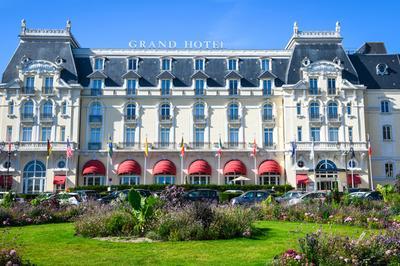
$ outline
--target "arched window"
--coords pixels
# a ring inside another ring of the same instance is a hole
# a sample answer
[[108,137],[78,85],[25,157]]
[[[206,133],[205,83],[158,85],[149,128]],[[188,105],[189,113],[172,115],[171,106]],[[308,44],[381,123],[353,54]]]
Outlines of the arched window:
[[332,171],[337,171],[337,168],[335,163],[329,160],[323,160],[319,162],[316,167],[316,170],[321,172]]
[[272,104],[271,104],[268,103],[263,106],[263,120],[265,121],[269,121],[273,119],[273,108]]
[[67,102],[65,101],[62,102],[61,111],[62,115],[66,115],[67,113]]
[[136,104],[131,103],[133,104],[128,104],[126,107],[126,116],[128,120],[132,120],[136,119]]
[[348,103],[347,103],[346,107],[346,111],[348,115],[351,115],[352,113],[352,107],[350,102]]
[[44,164],[41,161],[35,160],[30,162],[24,167],[23,177],[24,187],[24,193],[39,193],[44,191],[45,184],[46,168]]
[[32,118],[33,116],[34,105],[32,100],[30,100],[26,101],[23,105],[22,112],[22,117],[25,118]]
[[170,115],[170,105],[169,103],[166,103],[162,104],[160,108],[160,112],[161,120],[169,120],[171,116]]
[[239,105],[236,103],[231,103],[228,108],[228,116],[229,120],[234,121],[234,120],[238,120],[239,118]]
[[13,115],[14,113],[14,102],[15,101],[11,100],[8,105],[8,113],[9,115]]
[[53,109],[53,105],[51,101],[46,101],[43,105],[41,117],[44,118],[50,118],[52,117]]
[[204,119],[205,115],[205,107],[204,103],[199,102],[201,103],[196,103],[194,106],[194,119],[196,120],[200,120]]
[[335,102],[330,102],[328,105],[328,119],[337,119],[338,117],[338,104]]
[[310,105],[310,119],[319,119],[320,117],[320,108],[319,103],[315,102],[312,102]]

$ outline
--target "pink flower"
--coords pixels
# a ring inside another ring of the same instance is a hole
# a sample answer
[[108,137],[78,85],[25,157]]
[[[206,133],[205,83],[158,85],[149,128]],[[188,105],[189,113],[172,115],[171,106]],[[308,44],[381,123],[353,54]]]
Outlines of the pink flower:
[[17,253],[16,252],[13,248],[12,251],[11,249],[9,254],[11,255],[9,256],[16,256]]
[[301,260],[302,259],[301,255],[296,255],[295,258],[297,260]]
[[354,220],[350,217],[346,217],[348,218],[345,218],[344,222],[347,223],[347,222],[351,222]]

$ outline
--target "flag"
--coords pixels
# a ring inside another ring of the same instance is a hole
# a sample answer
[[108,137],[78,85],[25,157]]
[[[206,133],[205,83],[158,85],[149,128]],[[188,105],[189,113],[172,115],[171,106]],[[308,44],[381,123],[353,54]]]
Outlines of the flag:
[[8,152],[11,153],[11,143],[9,140],[8,147]]
[[47,160],[49,158],[52,152],[52,146],[49,139],[47,139]]
[[355,152],[353,147],[350,147],[349,154],[350,152],[350,158],[353,159],[356,157]]
[[252,157],[256,157],[257,149],[256,139],[254,137],[253,143],[251,155]]
[[372,156],[372,149],[370,139],[369,133],[368,135],[368,155],[371,156]]
[[222,145],[221,138],[219,138],[218,149],[216,155],[217,156],[221,157],[222,153],[222,147],[223,149]]
[[144,152],[145,157],[148,157],[148,145],[147,136],[145,139],[145,146],[144,149],[145,147]]
[[66,155],[67,158],[71,158],[73,156],[73,152],[72,148],[70,144],[69,138],[67,138],[67,142]]
[[291,144],[291,155],[292,159],[294,159],[296,154],[296,150],[297,146],[295,141],[292,141]]
[[314,160],[314,139],[312,139],[312,145],[310,155],[310,160]]
[[109,147],[108,153],[111,158],[113,154],[113,145],[111,136],[109,136],[108,149]]
[[184,157],[185,152],[185,148],[183,136],[181,142],[180,146],[181,150],[180,148],[180,153],[181,157]]

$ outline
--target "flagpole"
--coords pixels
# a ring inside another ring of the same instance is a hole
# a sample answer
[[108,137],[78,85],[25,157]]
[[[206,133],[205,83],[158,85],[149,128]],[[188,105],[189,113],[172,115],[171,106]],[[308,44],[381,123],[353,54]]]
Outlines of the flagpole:
[[143,179],[144,177],[143,184],[146,185],[147,173],[147,157],[145,154],[144,159],[144,174]]
[[373,190],[374,190],[373,176],[372,171],[372,157],[371,146],[370,137],[368,133],[368,150],[369,166],[369,171],[370,185],[370,189]]
[[217,155],[218,159],[218,168],[217,172],[218,176],[218,185],[221,185],[220,175],[221,167],[221,160],[220,156],[221,158],[220,154]]
[[317,179],[316,175],[315,162],[315,157],[314,142],[314,137],[312,140],[312,146],[313,164],[314,180],[314,191],[317,191]]
[[184,179],[183,164],[183,155],[181,154],[180,158],[181,156],[181,166],[180,164],[181,170],[181,184],[184,185]]
[[258,185],[258,180],[257,176],[258,178],[257,167],[257,161],[255,153],[254,156],[254,166],[255,180],[255,184]]
[[66,192],[67,188],[68,179],[68,175],[69,165],[68,167],[69,163],[69,158],[67,154],[66,159],[66,174],[65,172],[66,177],[65,184],[64,183],[65,187],[64,189]]

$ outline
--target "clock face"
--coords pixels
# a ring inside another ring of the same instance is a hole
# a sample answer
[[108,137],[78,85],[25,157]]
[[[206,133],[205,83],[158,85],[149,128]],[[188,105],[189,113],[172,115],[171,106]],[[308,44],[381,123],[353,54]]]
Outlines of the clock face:
[[300,160],[300,161],[297,162],[298,167],[302,168],[303,166],[304,168],[304,162]]

